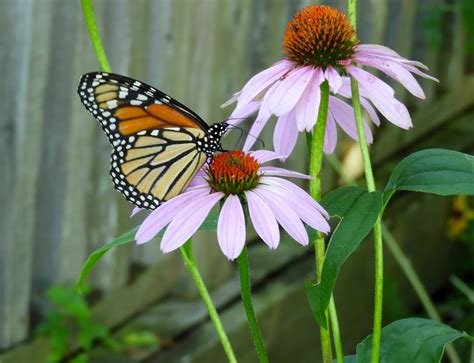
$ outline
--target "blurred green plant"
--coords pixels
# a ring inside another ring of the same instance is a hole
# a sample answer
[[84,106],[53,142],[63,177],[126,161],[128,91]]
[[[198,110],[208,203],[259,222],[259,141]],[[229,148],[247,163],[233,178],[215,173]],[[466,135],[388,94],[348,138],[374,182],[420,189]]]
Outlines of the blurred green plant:
[[[80,295],[76,288],[55,285],[49,288],[46,293],[48,299],[55,308],[48,312],[45,321],[38,326],[36,333],[47,337],[50,343],[50,351],[48,355],[48,363],[53,363],[60,362],[63,357],[73,348],[77,348],[83,351],[70,362],[76,363],[87,362],[94,343],[99,342],[112,349],[118,349],[119,345],[110,335],[109,330],[103,325],[93,321],[91,311],[86,301],[84,296]],[[85,292],[90,293],[90,288]]]
[[422,10],[424,14],[424,23],[423,21],[424,32],[428,45],[435,51],[440,51],[443,45],[443,32],[445,29],[446,15],[456,13],[461,14],[463,28],[466,35],[466,50],[470,53],[474,53],[474,1],[470,0],[458,0],[449,4],[445,3],[438,6],[432,6],[430,5],[422,6]]

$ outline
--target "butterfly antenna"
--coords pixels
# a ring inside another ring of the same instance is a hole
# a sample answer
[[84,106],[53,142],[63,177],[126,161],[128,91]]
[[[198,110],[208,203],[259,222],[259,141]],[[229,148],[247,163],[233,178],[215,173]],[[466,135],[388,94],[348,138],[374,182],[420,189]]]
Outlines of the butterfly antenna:
[[235,125],[229,125],[229,128],[237,129],[241,131],[241,133],[236,143],[236,145],[239,143],[244,133],[245,134],[253,138],[257,141],[262,145],[262,148],[265,148],[265,144],[263,140],[260,137],[253,135],[244,129]]

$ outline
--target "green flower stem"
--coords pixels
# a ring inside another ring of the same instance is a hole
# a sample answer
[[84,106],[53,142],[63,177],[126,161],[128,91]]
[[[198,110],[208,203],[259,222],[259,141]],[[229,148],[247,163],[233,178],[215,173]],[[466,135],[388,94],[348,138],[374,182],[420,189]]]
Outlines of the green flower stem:
[[92,2],[92,0],[81,0],[84,16],[89,34],[98,60],[102,71],[106,72],[110,72],[112,71],[110,66],[104,49],[102,43],[98,29],[96,24]]
[[[321,182],[320,173],[322,168],[323,148],[327,117],[329,97],[329,83],[326,81],[320,85],[321,93],[320,104],[316,124],[314,128],[312,137],[307,139],[312,141],[309,144],[309,173],[312,178],[309,183],[310,195],[318,202],[321,198]],[[318,232],[314,242],[316,269],[316,281],[320,282],[325,253],[325,243],[323,234]],[[332,355],[330,335],[329,329],[320,328],[321,344],[322,350],[323,362],[327,363],[332,361]],[[328,315],[326,311],[326,316]]]
[[268,359],[261,333],[252,303],[248,255],[247,248],[245,245],[237,260],[240,279],[241,296],[252,338],[257,352],[258,358],[260,363],[268,363]]
[[[373,334],[372,347],[372,354],[371,359],[372,363],[378,363],[379,358],[382,318],[383,298],[383,247],[381,221],[381,213],[374,226],[375,271],[375,285],[374,308]],[[367,187],[368,191],[371,192],[376,190],[375,182],[363,125],[358,85],[355,79],[351,78],[352,99],[358,134],[360,148],[362,156]],[[349,0],[349,13],[352,26],[356,31],[357,0]]]
[[[395,260],[410,283],[422,304],[428,316],[433,320],[438,322],[442,322],[439,314],[426,289],[407,256],[404,253],[400,247],[398,242],[386,225],[382,221],[382,229],[384,237],[384,243],[387,245]],[[346,185],[357,185],[353,179],[346,174],[339,160],[333,155],[327,155],[326,157],[328,162],[343,180]],[[460,363],[461,361],[459,355],[452,345],[446,345],[446,352],[452,363]]]
[[333,296],[331,296],[329,307],[329,313],[332,332],[334,343],[336,353],[336,357],[337,363],[344,363],[344,355],[342,345],[338,320],[336,308]]
[[190,238],[180,249],[181,254],[185,265],[191,274],[198,289],[200,295],[208,311],[210,317],[213,323],[222,345],[228,360],[231,363],[236,363],[237,361],[231,345],[221,322],[217,311],[213,303],[209,293],[200,274],[193,257],[192,250],[192,242]]
[[[193,259],[191,241],[190,239],[180,250],[185,264],[189,270],[198,288],[200,294],[206,306],[214,325],[229,362],[236,363],[237,361],[231,345],[220,320],[216,309],[212,302],[211,298],[202,278]],[[112,72],[104,49],[102,43],[95,19],[93,7],[91,0],[81,0],[84,16],[90,37],[92,42],[102,71],[107,72]]]
[[[383,247],[381,221],[381,216],[380,214],[374,226],[375,272],[375,286],[374,309],[372,354],[371,363],[378,363],[379,358],[382,318],[383,298]],[[362,155],[366,180],[368,192],[372,192],[376,190],[372,168],[364,131],[360,105],[359,94],[357,82],[351,77],[351,83],[353,106],[355,115],[360,147]]]

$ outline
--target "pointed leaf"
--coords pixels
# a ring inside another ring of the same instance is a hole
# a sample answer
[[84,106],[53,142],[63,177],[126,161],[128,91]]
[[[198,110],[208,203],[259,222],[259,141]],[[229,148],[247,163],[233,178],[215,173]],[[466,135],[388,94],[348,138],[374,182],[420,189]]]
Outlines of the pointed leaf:
[[[421,363],[436,363],[440,362],[446,344],[460,338],[464,338],[472,340],[466,333],[462,333],[444,324],[436,322],[431,320],[419,318],[409,318],[396,321],[388,325],[382,329],[379,363],[386,363],[412,362]],[[362,342],[357,345],[357,363],[369,363],[371,360],[372,337],[371,335]]]
[[320,284],[313,284],[310,280],[306,281],[306,289],[310,306],[314,317],[318,324],[326,328],[327,324],[325,313],[329,303],[330,299],[340,268],[348,258],[358,247],[362,241],[369,233],[376,221],[382,207],[382,197],[379,191],[369,193],[364,189],[356,187],[344,187],[331,192],[324,196],[321,203],[331,216],[340,216],[342,219],[332,235],[328,247],[322,271]]
[[474,156],[455,151],[443,149],[428,149],[411,154],[400,162],[394,170],[391,176],[384,192],[384,206],[396,190],[414,191],[444,195],[474,195]]

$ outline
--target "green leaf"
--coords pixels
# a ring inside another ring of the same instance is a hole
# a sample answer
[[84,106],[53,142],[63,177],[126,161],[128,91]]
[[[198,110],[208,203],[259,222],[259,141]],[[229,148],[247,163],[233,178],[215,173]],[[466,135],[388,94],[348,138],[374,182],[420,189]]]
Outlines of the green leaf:
[[135,239],[135,234],[139,227],[135,227],[121,236],[115,240],[108,243],[102,247],[90,254],[82,268],[77,283],[77,288],[81,293],[87,277],[89,275],[93,268],[102,257],[106,253],[111,249],[127,243],[133,242]]
[[[77,282],[77,287],[81,293],[83,292],[85,287],[85,282],[88,276],[94,267],[98,262],[110,249],[135,241],[135,237],[138,227],[135,227],[116,239],[108,243],[102,247],[91,253],[83,266]],[[217,230],[217,222],[219,214],[219,210],[215,207],[209,214],[198,230]],[[157,234],[161,238],[165,231],[165,228]]]
[[[440,361],[444,351],[445,345],[459,338],[464,338],[472,340],[466,333],[462,333],[444,324],[436,322],[431,320],[419,318],[409,318],[396,321],[386,326],[382,330],[379,363],[386,363],[414,362],[419,363],[436,363]],[[371,361],[372,335],[357,345],[357,363],[367,363]]]
[[321,203],[331,216],[340,216],[342,219],[332,235],[327,250],[321,276],[321,282],[314,285],[311,281],[307,280],[305,284],[309,303],[314,317],[318,324],[326,328],[327,322],[325,314],[340,268],[348,258],[358,247],[362,241],[369,233],[376,221],[382,207],[382,200],[381,193],[377,191],[370,193],[361,188],[355,187],[344,187],[331,192],[324,196]]
[[474,156],[455,151],[440,149],[427,149],[410,155],[401,161],[394,170],[383,194],[384,206],[396,190],[414,191],[444,195],[474,195]]

